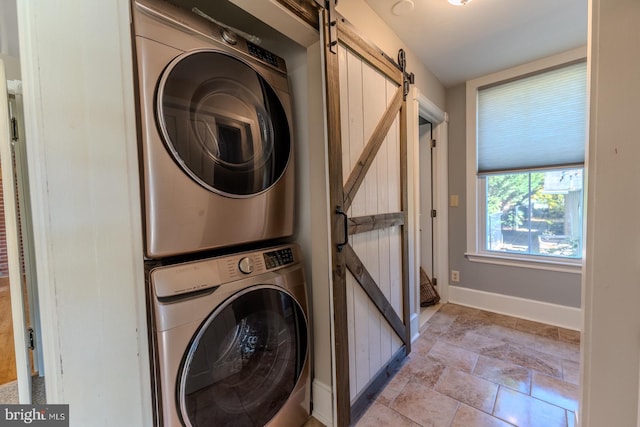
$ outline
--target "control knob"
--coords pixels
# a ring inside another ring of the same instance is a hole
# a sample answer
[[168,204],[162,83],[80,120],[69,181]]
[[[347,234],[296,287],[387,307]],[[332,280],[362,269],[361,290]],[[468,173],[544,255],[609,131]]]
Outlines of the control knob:
[[238,43],[237,35],[233,32],[227,29],[222,29],[221,32],[221,36],[223,40],[227,43],[231,45],[234,45]]
[[245,274],[251,274],[253,270],[254,264],[252,259],[248,257],[243,257],[239,262],[238,267],[241,272]]

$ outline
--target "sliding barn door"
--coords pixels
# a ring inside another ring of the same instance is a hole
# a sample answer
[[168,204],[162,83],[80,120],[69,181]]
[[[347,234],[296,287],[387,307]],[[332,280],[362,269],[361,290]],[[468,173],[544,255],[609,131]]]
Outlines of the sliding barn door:
[[325,34],[329,144],[330,197],[332,213],[333,275],[338,425],[347,426],[364,411],[380,388],[410,350],[409,323],[409,295],[406,228],[407,218],[406,117],[404,72],[391,60],[375,47],[365,42],[349,24],[330,10],[325,12]]

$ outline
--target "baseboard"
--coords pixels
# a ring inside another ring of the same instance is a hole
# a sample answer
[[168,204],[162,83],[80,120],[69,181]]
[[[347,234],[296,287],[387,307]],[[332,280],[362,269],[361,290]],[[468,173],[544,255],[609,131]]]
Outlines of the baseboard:
[[521,318],[579,331],[582,331],[582,310],[577,308],[548,303],[516,297],[476,290],[454,286],[449,286],[449,302]]
[[420,315],[417,313],[413,313],[411,317],[410,325],[411,329],[411,341],[413,342],[420,337]]
[[312,383],[313,410],[311,415],[327,427],[333,427],[333,415],[332,411],[333,403],[333,396],[331,387],[319,381],[314,379]]

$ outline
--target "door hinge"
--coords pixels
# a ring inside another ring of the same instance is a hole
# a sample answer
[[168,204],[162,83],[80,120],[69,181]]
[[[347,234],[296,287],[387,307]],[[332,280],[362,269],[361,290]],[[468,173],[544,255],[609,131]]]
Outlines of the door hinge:
[[329,27],[327,30],[329,34],[329,49],[331,53],[336,54],[338,53],[338,41],[337,20],[335,8],[338,0],[326,0],[325,5],[328,15],[328,23]]
[[435,209],[431,210],[431,218],[436,218],[437,214]]
[[437,143],[435,139],[432,139],[431,142],[431,148],[436,148]]
[[434,276],[434,278],[432,278],[432,284],[433,286],[437,286],[437,280]]
[[28,328],[28,338],[29,342],[28,347],[30,350],[34,350],[35,349],[35,345],[34,332],[33,328]]

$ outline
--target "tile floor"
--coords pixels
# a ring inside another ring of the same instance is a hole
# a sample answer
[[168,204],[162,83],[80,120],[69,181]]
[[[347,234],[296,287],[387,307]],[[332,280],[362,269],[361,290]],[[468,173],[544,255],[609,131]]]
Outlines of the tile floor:
[[579,332],[569,330],[452,304],[445,304],[424,325],[420,338],[413,343],[412,352],[404,364],[357,423],[357,427],[409,426],[450,427],[571,427],[576,426],[579,396]]

